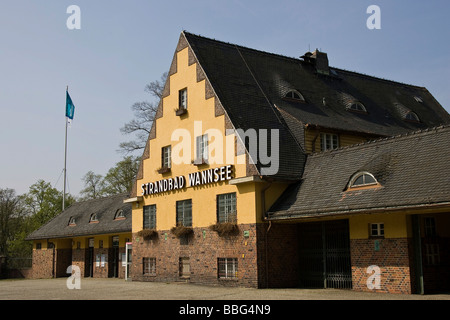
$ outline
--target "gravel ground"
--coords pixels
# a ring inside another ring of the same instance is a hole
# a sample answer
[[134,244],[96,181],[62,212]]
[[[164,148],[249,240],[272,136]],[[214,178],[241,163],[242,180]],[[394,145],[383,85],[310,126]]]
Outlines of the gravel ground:
[[128,282],[121,279],[103,279],[81,278],[80,289],[68,289],[66,285],[67,278],[57,278],[59,279],[19,280],[0,280],[0,300],[238,300],[373,300],[450,300],[450,295],[445,294],[437,295],[405,295],[368,292],[356,292],[349,290],[325,289],[262,289],[219,287],[199,285],[177,282],[173,283],[153,282]]

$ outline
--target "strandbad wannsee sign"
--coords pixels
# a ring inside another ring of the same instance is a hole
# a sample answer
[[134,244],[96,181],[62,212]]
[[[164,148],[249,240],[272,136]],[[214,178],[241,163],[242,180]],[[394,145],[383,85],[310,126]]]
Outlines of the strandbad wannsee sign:
[[164,179],[154,182],[145,183],[141,185],[142,192],[142,196],[175,190],[182,189],[186,187],[186,182],[188,182],[188,187],[198,186],[207,184],[220,182],[230,180],[232,177],[232,171],[233,165],[229,165],[221,167],[199,171],[188,174],[188,179],[186,180],[185,176],[179,176],[172,178]]

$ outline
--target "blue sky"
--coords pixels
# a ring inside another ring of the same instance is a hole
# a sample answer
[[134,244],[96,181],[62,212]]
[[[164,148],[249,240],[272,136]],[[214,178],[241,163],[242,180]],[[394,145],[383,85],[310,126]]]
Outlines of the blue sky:
[[[121,134],[119,129],[134,116],[130,108],[134,102],[152,99],[143,89],[147,83],[159,79],[162,73],[168,70],[180,34],[183,30],[224,41],[297,58],[310,49],[318,48],[327,53],[332,66],[397,81],[426,87],[450,113],[450,25],[448,0],[412,1],[357,0],[325,1],[282,0],[278,1],[214,0],[185,1],[113,0],[45,0],[3,0],[0,4],[0,188],[14,188],[18,194],[26,193],[30,185],[43,178],[62,191],[62,170],[64,166],[65,90],[67,85],[76,108],[74,121],[68,133],[68,191],[75,195],[83,188],[81,177],[90,170],[103,175],[123,156],[117,152],[119,143],[131,138]],[[367,7],[374,4],[381,8],[381,30],[370,30],[366,27]],[[78,5],[81,10],[81,30],[69,30],[65,24],[69,16],[66,12],[69,5]]]

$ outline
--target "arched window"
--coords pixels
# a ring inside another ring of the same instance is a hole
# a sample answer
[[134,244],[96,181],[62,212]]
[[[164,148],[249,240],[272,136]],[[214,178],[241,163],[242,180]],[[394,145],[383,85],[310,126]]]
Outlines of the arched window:
[[124,219],[125,217],[124,213],[122,209],[118,209],[116,212],[114,219]]
[[360,112],[365,113],[367,113],[367,111],[365,107],[362,103],[358,102],[352,102],[347,108],[347,110],[352,111]]
[[303,102],[305,102],[305,100],[302,94],[296,90],[292,90],[288,92],[287,92],[285,96],[283,97],[287,100]]
[[349,188],[353,188],[369,186],[374,186],[378,185],[378,181],[376,179],[371,173],[365,172],[357,172],[351,179],[349,184]]
[[90,222],[98,222],[98,218],[96,213],[92,213],[94,214],[91,214],[90,218]]
[[68,225],[71,226],[75,226],[76,224],[76,222],[75,217],[71,217],[70,216]]
[[405,117],[405,120],[415,122],[420,122],[419,118],[416,113],[415,113],[411,111],[407,113]]

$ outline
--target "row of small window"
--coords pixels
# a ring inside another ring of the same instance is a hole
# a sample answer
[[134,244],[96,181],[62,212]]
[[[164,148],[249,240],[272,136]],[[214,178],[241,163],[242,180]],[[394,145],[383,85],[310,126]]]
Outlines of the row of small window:
[[[284,97],[284,99],[289,101],[302,102],[306,102],[306,101],[302,94],[296,90],[290,90]],[[366,108],[361,102],[355,101],[347,106],[347,110],[352,111],[363,113],[367,113],[367,109]],[[420,122],[420,120],[417,114],[411,111],[405,115],[404,121],[405,120],[415,122]],[[415,96],[414,98],[417,102],[421,103],[424,101],[419,97]],[[323,103],[325,106],[325,97]]]
[[[237,221],[236,198],[236,193],[229,193],[217,195],[217,223],[235,222]],[[192,227],[192,199],[176,201],[176,225],[179,226]],[[157,209],[156,204],[143,206],[143,229],[156,229],[156,215]]]
[[[122,209],[118,209],[120,210],[117,210],[114,216],[114,220],[121,220],[126,218]],[[89,222],[90,223],[94,223],[99,222],[97,213],[93,213],[90,215]],[[68,225],[71,226],[76,226],[76,218],[72,216],[69,219]]]
[[[217,258],[217,271],[218,269],[217,277],[220,279],[237,279],[238,271],[238,258]],[[142,265],[143,267],[143,274],[149,276],[156,276],[156,270],[157,266],[155,257],[144,257]],[[189,257],[179,257],[179,276],[183,278],[189,278],[191,274],[190,261]]]

